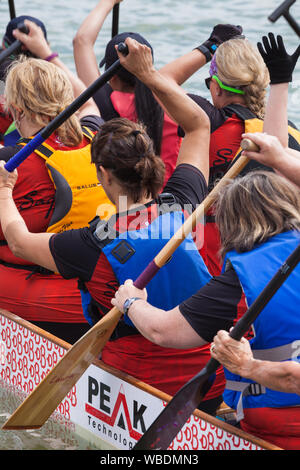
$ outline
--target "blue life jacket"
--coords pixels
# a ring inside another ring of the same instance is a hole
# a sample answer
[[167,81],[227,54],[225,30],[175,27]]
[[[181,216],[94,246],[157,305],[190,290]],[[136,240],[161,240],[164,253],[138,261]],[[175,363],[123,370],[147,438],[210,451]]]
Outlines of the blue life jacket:
[[[254,357],[261,360],[278,361],[297,360],[300,356],[300,313],[299,308],[300,264],[297,266],[253,323],[254,337],[250,342]],[[276,235],[266,242],[256,246],[253,250],[243,253],[238,253],[234,251],[227,253],[224,265],[229,260],[237,274],[246,297],[248,306],[250,306],[292,252],[300,242],[300,232],[291,231]],[[243,408],[286,407],[300,405],[300,395],[274,391],[232,373],[225,369],[225,375],[227,380],[226,387],[223,397],[225,402],[232,408],[236,409],[238,421],[243,418]]]
[[[123,284],[126,279],[136,279],[182,225],[184,221],[184,213],[180,207],[165,203],[156,205],[159,209],[157,214],[149,224],[140,229],[129,226],[129,230],[122,233],[114,232],[112,235],[113,228],[106,222],[98,221],[97,225],[91,226],[95,240],[108,260],[119,284]],[[165,310],[170,310],[192,295],[209,281],[211,277],[190,233],[176,250],[168,262],[164,265],[147,285],[148,300],[150,304]],[[83,302],[88,303],[87,290],[83,294]],[[91,323],[91,318],[88,318],[87,307],[84,312],[87,319]],[[132,331],[127,334],[137,334],[137,330],[131,327]],[[126,323],[134,327],[131,321],[126,317]],[[166,195],[161,195],[159,200],[164,201]]]

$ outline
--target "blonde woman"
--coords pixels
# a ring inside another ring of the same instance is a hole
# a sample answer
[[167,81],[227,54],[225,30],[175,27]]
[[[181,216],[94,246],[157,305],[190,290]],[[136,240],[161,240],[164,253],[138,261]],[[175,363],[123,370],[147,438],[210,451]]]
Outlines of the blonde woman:
[[[227,185],[218,199],[216,206],[216,220],[220,233],[222,246],[221,255],[224,262],[224,272],[214,278],[191,297],[172,310],[166,311],[154,307],[147,302],[147,292],[136,289],[129,279],[118,290],[112,302],[123,312],[126,299],[135,298],[141,299],[133,303],[127,311],[128,316],[135,326],[146,338],[162,346],[172,348],[186,348],[199,346],[211,342],[219,330],[229,330],[237,315],[237,307],[243,291],[250,306],[286,259],[300,242],[300,192],[289,181],[273,172],[255,171],[238,178]],[[223,398],[228,405],[237,410],[237,416],[243,430],[285,449],[300,449],[300,395],[296,393],[279,393],[250,381],[226,372],[227,384]],[[272,361],[299,360],[299,334],[300,328],[299,303],[300,264],[254,322],[255,335],[251,342],[252,349],[257,358]],[[286,392],[291,392],[287,385]]]
[[[214,29],[210,39],[197,48],[162,68],[161,72],[170,79],[181,85],[196,71],[210,62],[208,77],[205,82],[210,91],[211,101],[197,95],[190,95],[209,116],[211,125],[210,160],[210,171],[209,190],[213,187],[216,181],[224,175],[233,159],[240,152],[241,135],[245,132],[261,132],[263,128],[263,121],[265,113],[267,88],[270,82],[269,71],[258,49],[245,38],[240,36],[242,29],[238,27],[231,32],[237,36],[221,43],[219,39],[224,28],[229,28],[230,25],[217,25]],[[221,261],[218,254],[220,244],[219,235],[216,227],[213,209],[207,214],[206,221],[204,246],[201,254],[205,257],[210,273],[217,276],[221,270]],[[245,171],[252,169],[260,165],[256,162],[251,162]]]
[[[90,144],[92,139],[102,122],[96,105],[90,100],[79,111],[79,115],[73,115],[59,127],[55,133],[20,165],[18,172],[18,180],[14,190],[14,199],[29,229],[35,232],[59,232],[84,225],[95,216],[98,205],[102,203],[108,203],[105,193],[98,183],[95,169],[90,163]],[[13,116],[16,126],[22,138],[17,145],[2,148],[0,152],[2,160],[6,161],[17,152],[38,132],[44,127],[75,99],[85,88],[77,78],[73,76],[50,48],[44,37],[42,30],[36,24],[26,20],[26,24],[30,30],[28,36],[15,30],[13,35],[24,43],[40,59],[27,57],[14,62],[11,66],[6,80],[5,95],[7,108]],[[68,342],[73,343],[88,329],[88,324],[83,315],[81,305],[81,298],[75,280],[65,280],[60,276],[13,255],[1,231],[0,258],[0,307],[12,312],[34,323]]]

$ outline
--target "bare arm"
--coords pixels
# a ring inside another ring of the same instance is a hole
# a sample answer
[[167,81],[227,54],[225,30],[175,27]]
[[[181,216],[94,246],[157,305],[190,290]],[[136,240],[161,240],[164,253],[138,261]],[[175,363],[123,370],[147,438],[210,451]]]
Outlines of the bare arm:
[[248,158],[256,160],[265,165],[273,168],[275,171],[284,176],[295,184],[300,187],[300,153],[294,150],[284,148],[277,137],[260,133],[247,133],[242,136],[249,139],[258,145],[260,149],[259,152],[245,151],[242,153]]
[[210,124],[206,113],[192,100],[188,97],[178,85],[170,81],[154,68],[150,49],[146,46],[139,43],[130,38],[126,38],[126,43],[129,49],[129,54],[125,57],[119,53],[120,60],[122,65],[141,80],[157,97],[169,115],[182,127],[185,132],[185,137],[182,143],[178,157],[177,164],[186,163],[193,165],[200,169],[207,181],[209,170],[209,158]]
[[279,34],[276,39],[273,33],[269,33],[268,36],[263,36],[262,41],[257,44],[260,53],[268,69],[270,77],[270,92],[267,104],[264,122],[264,132],[276,136],[284,147],[288,147],[288,119],[287,115],[288,99],[288,88],[289,82],[292,82],[292,75],[300,54],[300,45],[292,55],[288,54],[285,48],[282,37]]
[[264,120],[263,131],[270,135],[276,136],[279,140],[283,147],[288,147],[288,119],[287,115],[288,99],[288,83],[282,83],[280,84],[275,84],[270,86],[270,91],[267,103],[265,116]]
[[[18,39],[34,54],[38,57],[42,59],[49,57],[52,53],[50,46],[46,40],[42,31],[35,23],[25,20],[25,24],[29,27],[29,35],[23,33],[16,29],[13,34]],[[50,61],[65,72],[69,79],[72,85],[74,94],[74,98],[78,97],[86,88],[83,82],[74,74],[67,67],[57,56]],[[93,99],[90,99],[83,104],[78,113],[79,119],[87,115],[100,115],[99,110]]]
[[181,85],[187,81],[190,77],[206,64],[206,59],[204,55],[199,50],[195,49],[167,64],[160,69],[160,73],[167,77],[171,81],[173,81],[179,85]]
[[300,364],[297,362],[278,362],[262,361],[254,359],[249,343],[244,337],[241,341],[236,341],[230,337],[228,332],[221,330],[215,337],[212,346],[211,355],[232,372],[241,376],[252,380],[262,385],[271,389],[283,392],[300,394]]
[[49,233],[30,233],[23,219],[17,209],[12,196],[13,187],[17,179],[17,170],[12,173],[7,172],[4,168],[5,162],[0,161],[0,220],[4,236],[10,248],[14,255],[25,259],[36,264],[44,267],[54,272],[58,271],[49,248],[49,240],[53,234]]
[[88,86],[100,76],[100,73],[94,49],[95,42],[106,18],[116,4],[123,0],[100,0],[82,23],[73,40],[73,50],[77,73],[86,86]]
[[234,37],[240,36],[242,32],[242,27],[228,24],[217,24],[213,29],[208,39],[205,41],[197,48],[178,58],[161,68],[159,71],[169,79],[180,85],[182,84],[209,61],[217,48],[220,44]]
[[163,347],[178,348],[184,348],[183,349],[201,346],[207,342],[199,336],[182,315],[178,307],[168,311],[163,310],[152,306],[146,301],[147,295],[146,290],[140,290],[134,287],[132,280],[128,280],[119,288],[111,302],[122,312],[125,300],[132,297],[138,297],[142,300],[135,301],[129,308],[128,315],[140,333],[150,341]]

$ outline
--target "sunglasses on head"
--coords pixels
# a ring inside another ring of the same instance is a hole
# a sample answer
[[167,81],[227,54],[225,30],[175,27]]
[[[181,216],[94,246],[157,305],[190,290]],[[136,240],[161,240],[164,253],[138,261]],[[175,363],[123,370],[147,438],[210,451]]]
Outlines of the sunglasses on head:
[[223,84],[219,78],[215,75],[212,76],[205,79],[206,88],[207,87],[210,91],[210,86],[212,79],[216,80],[216,81],[220,87],[221,88],[228,91],[244,95],[245,93],[245,91],[237,88],[230,87],[226,85]]

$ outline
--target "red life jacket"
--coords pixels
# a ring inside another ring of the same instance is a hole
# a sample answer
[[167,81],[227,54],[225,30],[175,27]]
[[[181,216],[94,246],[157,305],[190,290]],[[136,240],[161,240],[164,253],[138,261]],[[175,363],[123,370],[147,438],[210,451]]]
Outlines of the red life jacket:
[[[165,185],[175,169],[179,150],[182,139],[178,135],[178,125],[167,116],[166,112],[164,115],[164,122],[162,138],[161,153],[161,157],[164,162],[166,171],[165,175],[164,184]],[[124,117],[132,121],[136,122],[137,118],[134,101],[134,93],[126,93],[117,91],[113,91],[110,96],[111,101],[115,110],[122,117]]]
[[[0,232],[0,306],[25,319],[34,322],[75,323],[86,323],[82,310],[81,299],[76,279],[65,279],[60,275],[51,273],[20,258],[15,257],[7,245],[1,230]],[[48,169],[43,158],[34,152],[20,165],[18,180],[13,192],[13,197],[20,212],[24,219],[29,231],[37,233],[46,232],[50,224],[54,210],[56,190]],[[78,147],[65,147],[57,140],[55,134],[46,140],[45,144],[55,150],[61,150],[67,154],[69,150],[83,149],[85,153],[93,134],[90,130],[90,138],[84,137],[82,141]],[[83,211],[83,217],[87,218],[85,225],[95,215],[92,202],[94,202],[96,207],[99,201],[97,196],[89,205],[85,202],[85,207],[91,209],[94,214],[88,214],[88,210]]]

